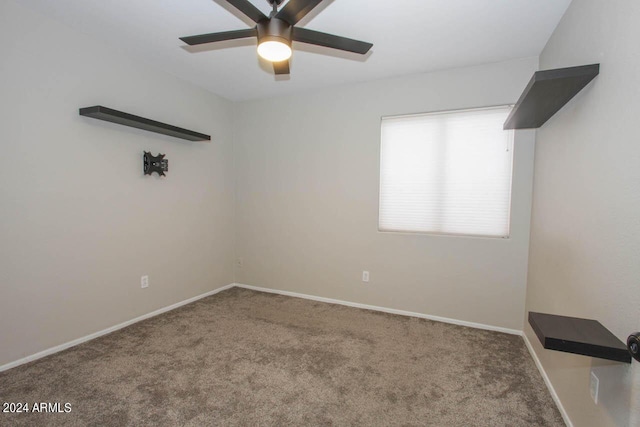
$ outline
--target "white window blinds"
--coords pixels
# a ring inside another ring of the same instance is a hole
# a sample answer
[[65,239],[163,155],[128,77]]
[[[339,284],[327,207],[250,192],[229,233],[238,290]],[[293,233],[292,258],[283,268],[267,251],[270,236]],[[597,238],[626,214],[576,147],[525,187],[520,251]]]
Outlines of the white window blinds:
[[513,151],[513,131],[501,129],[510,111],[510,107],[480,109],[384,118],[381,125],[381,159],[379,225],[380,231],[419,232],[494,237],[508,237],[510,229],[510,209]]

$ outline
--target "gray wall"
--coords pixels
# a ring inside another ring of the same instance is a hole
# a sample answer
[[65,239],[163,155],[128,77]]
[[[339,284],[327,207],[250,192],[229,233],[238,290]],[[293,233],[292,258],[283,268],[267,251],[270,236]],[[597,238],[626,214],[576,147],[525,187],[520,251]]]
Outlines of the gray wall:
[[[236,256],[243,259],[243,267],[236,269],[236,282],[439,316],[517,330],[522,330],[529,237],[530,204],[533,167],[533,132],[519,132],[516,141],[513,189],[512,235],[509,240],[410,234],[381,233],[377,231],[379,176],[380,116],[488,106],[514,103],[537,66],[537,58],[447,71],[310,92],[294,96],[237,103],[235,137],[237,170],[236,237]],[[371,271],[371,283],[361,283],[361,270]]]
[[[598,319],[624,342],[629,333],[640,329],[640,265],[637,260],[640,250],[640,145],[638,139],[640,64],[638,45],[640,38],[640,3],[627,1],[582,0],[573,2],[540,57],[540,67],[544,69],[601,62],[601,75],[537,132],[534,193],[527,300],[527,310]],[[579,426],[640,426],[640,364],[627,365],[542,349],[528,324],[525,331],[574,425]],[[591,369],[600,378],[599,404],[594,404],[589,394],[589,378]]]
[[[69,341],[233,282],[233,185],[232,108],[228,102],[144,64],[32,12],[9,0],[0,2],[0,122],[0,242],[0,365]],[[78,116],[78,107],[100,104],[213,135],[212,143],[189,142]],[[142,176],[142,151],[167,153],[170,170],[166,179]],[[150,288],[140,289],[140,275],[150,275]]]

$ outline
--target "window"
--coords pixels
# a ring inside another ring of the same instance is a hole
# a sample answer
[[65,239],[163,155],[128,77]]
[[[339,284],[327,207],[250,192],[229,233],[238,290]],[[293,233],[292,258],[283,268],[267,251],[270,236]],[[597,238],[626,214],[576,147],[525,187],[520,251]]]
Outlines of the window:
[[510,213],[513,147],[513,130],[505,131],[502,127],[511,107],[490,108],[382,118],[381,127],[381,145],[379,227],[380,231],[417,232],[507,238],[510,231]]

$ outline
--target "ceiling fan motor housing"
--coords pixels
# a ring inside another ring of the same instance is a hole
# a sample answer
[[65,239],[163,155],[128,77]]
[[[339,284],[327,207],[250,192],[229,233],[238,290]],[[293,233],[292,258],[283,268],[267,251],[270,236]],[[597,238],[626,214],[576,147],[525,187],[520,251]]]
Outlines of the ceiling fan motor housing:
[[268,20],[264,20],[257,23],[258,45],[266,41],[275,41],[283,43],[291,47],[292,31],[292,26],[286,22],[275,17]]

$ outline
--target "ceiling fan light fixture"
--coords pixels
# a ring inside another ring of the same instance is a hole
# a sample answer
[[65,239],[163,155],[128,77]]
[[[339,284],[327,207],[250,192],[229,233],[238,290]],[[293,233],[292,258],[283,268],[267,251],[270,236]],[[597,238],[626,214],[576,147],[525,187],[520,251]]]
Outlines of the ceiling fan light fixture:
[[257,24],[258,47],[257,50],[259,55],[266,60],[273,62],[280,62],[288,60],[292,54],[291,44],[292,34],[292,27],[284,21],[274,17],[268,20],[262,21]]
[[263,40],[258,46],[257,51],[260,56],[266,60],[273,62],[279,62],[287,60],[291,57],[292,53],[291,47],[287,44],[281,41],[277,40]]

